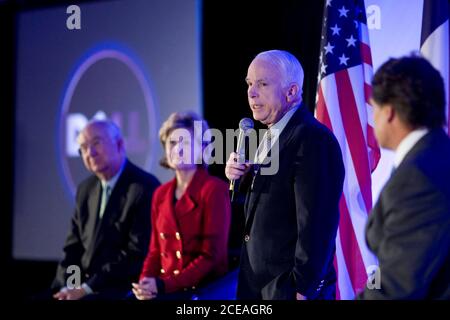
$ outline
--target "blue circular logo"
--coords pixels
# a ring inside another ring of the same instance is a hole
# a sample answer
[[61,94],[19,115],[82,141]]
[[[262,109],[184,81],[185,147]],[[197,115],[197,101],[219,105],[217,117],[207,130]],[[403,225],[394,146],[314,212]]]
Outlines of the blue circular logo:
[[158,143],[158,135],[155,104],[149,83],[137,59],[126,50],[108,47],[90,51],[77,66],[71,76],[64,94],[59,119],[58,154],[65,183],[73,196],[77,186],[88,174],[78,153],[77,135],[92,118],[101,119],[108,118],[114,121],[121,129],[124,137],[127,156],[135,163],[148,171],[152,165],[154,148]]

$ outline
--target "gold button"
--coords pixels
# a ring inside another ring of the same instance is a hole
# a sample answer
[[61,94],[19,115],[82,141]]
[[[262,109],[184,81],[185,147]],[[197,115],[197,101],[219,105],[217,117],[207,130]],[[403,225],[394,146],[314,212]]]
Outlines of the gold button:
[[180,251],[176,251],[176,257],[179,259],[181,259],[181,252]]
[[165,238],[164,232],[163,234],[161,231],[160,236],[160,238],[164,240]]
[[250,236],[249,235],[245,235],[244,240],[246,242],[248,242],[250,240]]
[[164,271],[166,270],[162,269],[160,270],[161,274],[164,274],[166,272]]
[[176,269],[173,271],[174,275],[177,275],[181,272],[177,269]]
[[179,232],[176,232],[175,235],[176,239],[179,240],[181,239],[181,237]]
[[165,257],[164,258],[168,256],[166,255],[168,254],[161,252],[160,256],[161,254],[161,257]]
[[192,286],[192,290],[195,290],[197,288],[194,286]]

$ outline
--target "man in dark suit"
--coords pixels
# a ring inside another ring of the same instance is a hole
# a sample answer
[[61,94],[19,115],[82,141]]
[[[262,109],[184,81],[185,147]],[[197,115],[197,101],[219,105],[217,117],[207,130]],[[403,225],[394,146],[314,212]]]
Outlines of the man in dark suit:
[[297,59],[286,51],[273,50],[259,53],[249,66],[246,80],[248,87],[248,100],[254,119],[269,127],[258,148],[253,165],[239,163],[237,153],[231,153],[225,172],[230,181],[244,176],[242,184],[251,176],[252,182],[247,191],[245,207],[245,232],[239,270],[237,299],[334,299],[336,278],[333,262],[339,217],[338,203],[342,193],[344,170],[340,148],[333,134],[313,117],[302,103],[303,70]]
[[[86,168],[94,174],[78,185],[75,212],[70,225],[70,230],[64,248],[65,255],[58,267],[57,273],[51,288],[57,291],[53,297],[60,300],[76,300],[82,298],[123,299],[130,288],[130,283],[137,280],[147,251],[150,237],[150,210],[152,195],[159,182],[154,176],[142,170],[127,160],[122,136],[118,127],[112,121],[92,121],[83,129],[78,138],[81,155]],[[77,280],[77,270],[81,271]]]
[[450,140],[442,128],[445,121],[445,92],[442,78],[437,70],[423,58],[412,56],[396,59],[391,59],[381,66],[372,80],[373,92],[371,103],[374,105],[375,133],[380,146],[395,151],[394,165],[395,171],[382,190],[378,201],[369,217],[366,229],[366,239],[369,247],[379,259],[379,284],[377,289],[376,276],[373,289],[366,288],[359,298],[364,299],[450,299]]

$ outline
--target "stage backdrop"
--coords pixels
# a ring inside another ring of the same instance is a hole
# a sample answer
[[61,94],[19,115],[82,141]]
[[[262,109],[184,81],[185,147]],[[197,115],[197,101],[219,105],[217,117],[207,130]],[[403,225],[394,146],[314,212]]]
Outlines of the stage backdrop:
[[[81,127],[92,117],[111,117],[122,127],[126,140],[126,146],[131,159],[149,171],[155,173],[162,182],[171,177],[171,173],[160,168],[157,161],[163,155],[156,135],[161,122],[173,111],[190,109],[202,112],[201,89],[201,64],[200,45],[201,13],[200,0],[118,1],[83,3],[76,7],[63,6],[22,12],[17,19],[16,54],[15,154],[13,256],[18,259],[55,260],[61,257],[61,250],[74,203],[73,196],[75,185],[87,175],[77,154],[75,138]],[[374,70],[390,57],[397,57],[420,49],[423,0],[365,0]],[[393,154],[382,149],[382,157],[372,177],[372,196],[375,201],[391,170]]]
[[131,1],[106,1],[28,10],[20,13],[16,23],[16,98],[13,256],[17,259],[51,260],[60,259],[73,208],[75,187],[87,175],[77,151],[76,136],[90,118],[112,118],[123,130],[130,159],[158,177],[162,181],[167,181],[173,174],[157,165],[163,153],[157,135],[162,121],[173,111],[192,110],[202,113],[200,54],[200,0],[179,0],[157,1],[135,0]]

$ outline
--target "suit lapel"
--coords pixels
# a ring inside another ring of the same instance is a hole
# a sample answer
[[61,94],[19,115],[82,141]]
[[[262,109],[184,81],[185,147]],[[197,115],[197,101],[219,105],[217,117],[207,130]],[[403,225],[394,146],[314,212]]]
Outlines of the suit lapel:
[[416,143],[411,150],[409,150],[400,164],[399,167],[395,169],[391,176],[385,184],[380,193],[380,196],[386,189],[387,191],[389,184],[395,181],[396,173],[401,172],[400,168],[410,162],[414,162],[418,154],[422,153],[424,148],[427,148],[430,144],[431,141],[438,140],[440,135],[446,135],[442,129],[432,130],[425,135],[420,139]]
[[414,160],[418,154],[420,154],[423,150],[425,148],[429,147],[432,142],[435,141],[440,141],[440,140],[442,136],[446,136],[445,132],[441,129],[432,129],[420,139],[417,142],[413,147],[405,156],[399,167],[403,164]]
[[[124,168],[122,173],[119,178],[111,193],[108,201],[102,218],[100,219],[98,216],[98,208],[96,212],[97,216],[97,221],[95,233],[95,246],[94,250],[98,247],[102,240],[105,236],[109,228],[108,226],[112,224],[116,220],[116,216],[121,213],[125,204],[126,200],[126,188],[128,184],[128,180],[130,167],[128,160]],[[99,182],[99,195],[97,200],[99,208],[101,193],[101,185]]]
[[162,231],[166,232],[169,230],[178,230],[178,226],[177,221],[175,215],[175,211],[174,200],[176,184],[176,179],[172,179],[170,187],[168,190],[168,195],[164,197],[164,200],[160,203],[159,207],[158,212],[164,212],[164,228]]
[[[440,136],[446,136],[442,129],[436,129],[432,130],[422,137],[405,156],[397,169],[393,173],[384,186],[381,191],[378,199],[376,203],[369,216],[367,223],[366,230],[373,229],[376,225],[377,219],[381,219],[384,211],[385,203],[383,203],[383,199],[388,196],[388,192],[395,192],[391,186],[396,183],[396,179],[401,179],[403,178],[397,174],[402,171],[401,168],[409,163],[414,162],[418,155],[422,153],[424,149],[428,147],[432,141],[438,140]],[[375,230],[370,232],[377,234],[383,231]],[[376,250],[377,244],[376,243],[371,243]]]
[[117,184],[112,191],[107,204],[102,218],[98,218],[98,222],[96,230],[96,245],[98,245],[101,241],[105,235],[109,228],[107,227],[111,224],[116,220],[115,216],[122,211],[125,200],[124,193],[125,195],[125,191],[123,191],[124,186]]
[[100,205],[101,189],[101,184],[98,179],[97,182],[93,189],[93,190],[89,197],[88,202],[88,220],[86,224],[86,234],[90,234],[90,242],[89,246],[92,247],[96,241],[96,237],[98,225],[100,223],[98,215]]
[[[250,192],[247,193],[245,204],[246,220],[246,225],[251,225],[252,220],[254,212],[254,208],[260,197],[263,189],[268,181],[268,177],[260,174],[260,170],[257,170],[257,172],[253,174],[253,179],[252,183],[250,187]],[[253,171],[253,166],[252,169]]]
[[[255,206],[258,202],[262,192],[269,181],[269,176],[260,174],[261,170],[257,170],[256,174],[254,173],[252,184],[250,188],[251,189],[249,193],[247,193],[245,204],[246,222],[246,227],[247,225],[251,226],[255,209]],[[276,143],[278,144],[278,156],[280,156],[287,147],[292,139],[294,134],[296,125],[301,122],[303,118],[307,116],[307,111],[304,105],[300,105],[297,111],[293,115],[281,133]]]
[[100,204],[101,188],[101,184],[98,179],[89,194],[87,202],[87,213],[85,226],[83,232],[86,236],[86,243],[83,244],[86,248],[86,258],[89,264],[92,259],[93,254],[96,246],[97,232],[99,222],[98,213]]
[[305,105],[301,104],[298,109],[293,115],[287,124],[280,136],[279,143],[279,153],[281,154],[283,150],[287,147],[292,140],[298,138],[294,134],[296,130],[295,129],[298,125],[304,123],[308,121],[308,117],[312,117],[308,110],[307,110]]
[[195,209],[197,205],[194,199],[188,194],[184,194],[177,202],[175,206],[175,207],[176,216],[183,216],[183,215],[188,213]]
[[194,210],[198,205],[197,201],[198,195],[199,190],[201,190],[204,183],[207,179],[208,174],[205,169],[198,168],[195,173],[185,192],[176,204],[175,209],[177,216],[182,216]]

